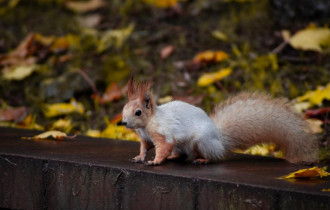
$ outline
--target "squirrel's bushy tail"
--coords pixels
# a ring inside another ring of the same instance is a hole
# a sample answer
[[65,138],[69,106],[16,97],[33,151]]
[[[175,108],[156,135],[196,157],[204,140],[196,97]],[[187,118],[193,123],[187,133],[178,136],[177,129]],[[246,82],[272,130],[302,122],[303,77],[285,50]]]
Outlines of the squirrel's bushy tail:
[[244,149],[256,144],[262,143],[273,142],[284,150],[286,159],[291,162],[313,162],[317,160],[317,141],[314,135],[310,133],[307,123],[300,115],[292,111],[290,104],[287,99],[272,99],[269,95],[258,93],[248,93],[244,92],[227,100],[216,107],[214,112],[211,117],[219,131],[226,149],[230,150],[236,148]]

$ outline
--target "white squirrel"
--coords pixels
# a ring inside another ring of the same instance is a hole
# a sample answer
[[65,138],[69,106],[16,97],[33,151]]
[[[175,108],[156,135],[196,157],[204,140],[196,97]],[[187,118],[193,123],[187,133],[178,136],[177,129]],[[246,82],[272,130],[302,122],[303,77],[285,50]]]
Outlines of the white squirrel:
[[192,162],[203,164],[222,160],[229,151],[236,148],[243,149],[256,144],[271,142],[276,144],[285,151],[285,155],[287,160],[292,163],[303,162],[311,163],[317,160],[317,141],[314,135],[310,133],[307,123],[300,115],[291,110],[288,100],[284,99],[272,99],[269,95],[258,93],[250,93],[244,92],[236,96],[232,97],[215,107],[214,111],[209,117],[202,109],[187,103],[179,101],[174,101],[158,106],[155,103],[151,90],[151,82],[136,82],[132,76],[128,84],[128,102],[123,109],[123,118],[122,122],[127,128],[135,129],[141,138],[140,154],[130,160],[133,162],[144,163],[147,151],[155,145],[155,156],[154,160],[146,162],[147,165],[158,165],[162,163],[167,159],[175,159],[185,155],[188,160],[195,160]]

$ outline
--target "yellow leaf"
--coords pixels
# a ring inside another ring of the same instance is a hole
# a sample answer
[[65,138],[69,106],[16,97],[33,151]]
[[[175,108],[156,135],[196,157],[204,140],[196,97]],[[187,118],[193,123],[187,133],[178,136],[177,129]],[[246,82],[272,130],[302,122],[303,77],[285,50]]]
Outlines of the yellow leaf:
[[136,133],[132,130],[128,129],[124,126],[118,126],[114,124],[109,124],[105,130],[101,133],[101,137],[104,137],[116,139],[121,139],[125,140],[138,141],[139,138],[138,137]]
[[308,178],[321,177],[329,176],[330,174],[330,173],[326,171],[327,167],[320,168],[316,167],[312,167],[314,168],[304,169],[302,169],[295,172],[293,172],[287,175],[278,178],[281,179],[298,178]]
[[327,86],[323,87],[319,86],[316,90],[306,92],[303,96],[298,97],[298,102],[308,101],[311,105],[320,105],[324,99],[330,100],[330,83],[328,83]]
[[225,68],[218,71],[219,72],[209,73],[204,74],[198,79],[197,84],[197,85],[201,87],[210,85],[211,84],[216,81],[220,80],[226,77],[231,74],[232,70],[231,68]]
[[86,135],[92,137],[101,137],[101,131],[97,130],[89,129],[88,131],[87,129]]
[[234,151],[234,152],[246,154],[259,155],[264,156],[268,156],[273,155],[271,156],[281,157],[279,153],[278,155],[276,150],[275,152],[276,145],[275,147],[275,144],[271,144],[263,143],[264,144],[256,145],[255,145],[245,150],[242,150],[238,149]]
[[173,97],[171,96],[164,96],[166,97],[159,98],[158,101],[160,104],[163,104],[173,101]]
[[31,137],[22,137],[22,139],[39,140],[44,139],[48,139],[50,138],[58,140],[63,140],[65,138],[75,138],[76,136],[77,135],[71,136],[67,136],[67,134],[59,131],[49,131],[42,133],[38,135]]
[[36,123],[36,115],[32,115],[31,114],[27,115],[25,119],[17,125],[21,128],[34,129],[39,130],[43,130],[43,127],[40,125]]
[[134,29],[134,24],[131,24],[126,28],[114,30],[110,30],[106,31],[102,34],[100,41],[99,39],[98,47],[97,51],[100,53],[104,51],[113,46],[118,49],[118,48],[122,47],[123,43],[126,41],[133,31]]
[[323,52],[325,48],[329,47],[330,45],[330,29],[328,28],[306,28],[308,29],[301,30],[299,31],[295,34],[289,39],[289,42],[292,47],[296,49],[306,50],[310,50],[314,51]]
[[160,8],[167,8],[175,6],[177,4],[178,0],[143,0],[144,2],[148,4],[153,5]]
[[16,67],[9,71],[5,71],[3,74],[3,78],[6,80],[22,80],[26,78],[31,75],[34,71],[38,70],[38,65],[30,65],[26,66],[20,66]]
[[330,192],[330,188],[326,188],[328,189],[322,189],[323,192]]
[[46,46],[50,46],[54,41],[55,40],[55,36],[44,36],[41,34],[37,33],[34,35],[34,39],[39,42]]
[[215,51],[215,56],[214,60],[217,62],[219,62],[228,58],[228,54],[222,51],[217,51],[216,53]]
[[45,105],[45,109],[43,111],[44,115],[48,118],[61,115],[70,114],[76,112],[83,114],[84,112],[84,107],[82,103],[78,102],[74,99],[71,99],[70,103],[61,103],[49,104]]
[[59,39],[58,37],[52,45],[50,49],[51,51],[56,53],[57,52],[64,51],[62,50],[67,50],[69,47],[69,43],[66,38],[67,37],[60,37]]
[[216,51],[206,50],[208,51],[201,52],[196,55],[193,60],[196,62],[202,63],[219,62],[228,58],[228,54],[222,51]]
[[212,32],[212,36],[217,39],[223,41],[228,41],[228,37],[224,32],[217,30],[216,30]]
[[70,132],[72,129],[72,123],[71,119],[60,119],[56,121],[55,121],[52,126],[51,130],[60,130],[66,132]]
[[[301,113],[305,110],[309,108],[311,105],[309,102],[294,102],[293,104],[293,108],[296,112]],[[293,100],[296,101],[298,100]]]

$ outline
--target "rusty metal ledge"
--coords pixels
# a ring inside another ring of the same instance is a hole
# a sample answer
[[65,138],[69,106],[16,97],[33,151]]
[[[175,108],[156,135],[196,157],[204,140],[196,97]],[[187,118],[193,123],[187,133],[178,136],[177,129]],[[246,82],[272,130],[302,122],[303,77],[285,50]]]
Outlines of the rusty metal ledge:
[[293,182],[276,179],[278,177],[304,167],[290,164],[280,159],[241,155],[235,155],[230,159],[220,163],[201,166],[183,162],[168,162],[161,166],[153,167],[130,163],[128,159],[135,156],[139,149],[139,144],[134,142],[92,138],[80,136],[72,140],[62,141],[34,141],[22,140],[21,137],[36,135],[36,131],[0,127],[0,207],[18,209],[291,209],[330,209],[330,193],[321,190],[330,188],[330,179],[314,180],[300,180]]

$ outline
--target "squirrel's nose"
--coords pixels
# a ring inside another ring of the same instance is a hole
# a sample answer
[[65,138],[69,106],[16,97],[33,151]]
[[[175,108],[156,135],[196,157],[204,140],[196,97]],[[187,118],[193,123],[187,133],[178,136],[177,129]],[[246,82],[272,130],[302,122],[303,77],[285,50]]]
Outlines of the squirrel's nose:
[[125,127],[127,124],[127,122],[126,121],[122,121],[122,123]]

